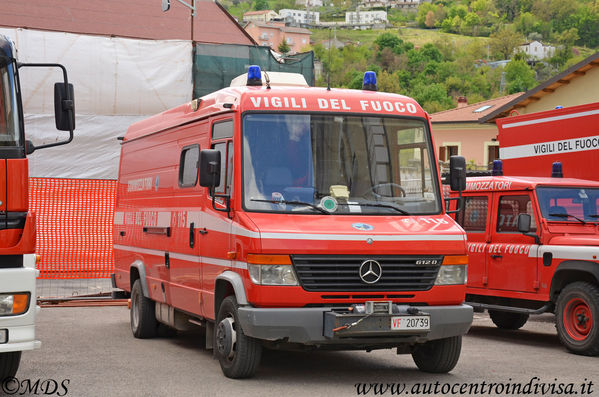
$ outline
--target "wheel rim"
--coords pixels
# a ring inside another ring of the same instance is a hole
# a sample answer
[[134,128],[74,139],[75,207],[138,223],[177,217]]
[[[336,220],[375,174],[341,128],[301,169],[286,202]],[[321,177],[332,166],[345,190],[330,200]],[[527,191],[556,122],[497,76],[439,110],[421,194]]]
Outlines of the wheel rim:
[[138,293],[134,293],[132,299],[131,305],[132,317],[132,324],[134,329],[137,329],[139,322],[139,313],[137,309],[139,302],[139,295]]
[[572,298],[566,305],[563,314],[563,321],[565,329],[569,336],[573,339],[579,341],[585,340],[591,331],[593,320],[592,313],[589,306],[583,299],[577,298]]

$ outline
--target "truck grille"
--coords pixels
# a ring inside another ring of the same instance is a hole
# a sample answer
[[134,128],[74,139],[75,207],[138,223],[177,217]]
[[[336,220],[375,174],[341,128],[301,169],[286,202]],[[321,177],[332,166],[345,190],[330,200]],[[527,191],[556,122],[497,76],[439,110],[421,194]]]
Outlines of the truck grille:
[[[422,291],[430,289],[433,285],[443,258],[439,256],[377,256],[369,257],[347,256],[300,256],[292,256],[293,264],[301,286],[307,291]],[[370,260],[379,262],[382,272],[379,280],[370,284],[362,280],[360,276],[360,268],[364,262]]]

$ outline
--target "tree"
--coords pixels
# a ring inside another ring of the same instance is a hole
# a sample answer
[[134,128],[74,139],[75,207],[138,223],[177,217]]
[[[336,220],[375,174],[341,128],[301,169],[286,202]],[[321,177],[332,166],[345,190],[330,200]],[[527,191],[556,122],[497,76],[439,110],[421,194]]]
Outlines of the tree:
[[278,46],[277,50],[281,53],[285,55],[286,55],[291,49],[285,37],[283,37],[281,42]]
[[511,29],[507,28],[504,28],[491,35],[490,48],[493,53],[501,59],[509,59],[514,52],[515,48],[523,43],[523,39],[521,35]]
[[505,76],[507,84],[507,92],[510,94],[529,90],[538,84],[535,78],[535,73],[524,60],[511,60],[505,68]]
[[268,9],[269,6],[267,0],[255,0],[254,5],[254,9],[258,11]]
[[426,15],[425,23],[426,27],[431,28],[433,28],[434,27],[436,22],[435,19],[435,14],[433,11],[429,11]]

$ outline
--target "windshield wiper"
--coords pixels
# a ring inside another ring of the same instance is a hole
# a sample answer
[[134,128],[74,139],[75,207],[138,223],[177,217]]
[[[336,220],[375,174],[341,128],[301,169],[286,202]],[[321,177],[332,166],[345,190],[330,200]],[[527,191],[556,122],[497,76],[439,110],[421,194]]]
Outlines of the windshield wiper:
[[551,213],[547,215],[554,217],[567,218],[571,217],[579,221],[584,224],[588,223],[586,222],[582,219],[570,214],[558,213]]
[[332,214],[331,213],[320,207],[314,204],[306,202],[293,200],[289,201],[285,200],[277,200],[257,199],[251,198],[250,201],[259,202],[264,202],[274,204],[281,204],[300,205],[304,205],[316,210],[324,214],[328,215]]
[[588,217],[595,218],[599,218],[599,214],[591,214],[587,215]]
[[[395,210],[399,212],[404,215],[411,215],[409,212],[402,209],[392,204],[375,203],[363,202],[356,202],[358,203],[352,205],[361,205],[359,206],[365,205],[363,206],[377,207],[390,208]],[[349,204],[347,205],[351,205],[353,204]]]

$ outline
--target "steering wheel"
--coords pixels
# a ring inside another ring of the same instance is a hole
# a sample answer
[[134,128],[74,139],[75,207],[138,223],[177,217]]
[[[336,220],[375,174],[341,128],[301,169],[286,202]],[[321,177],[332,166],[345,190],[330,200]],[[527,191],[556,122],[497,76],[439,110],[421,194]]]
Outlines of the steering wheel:
[[390,196],[377,193],[377,189],[385,187],[389,187],[397,189],[400,193],[400,197],[406,197],[406,193],[404,188],[400,185],[395,183],[382,183],[374,185],[370,188],[369,192],[373,194],[376,198],[381,198],[385,197],[389,198],[394,196]]

